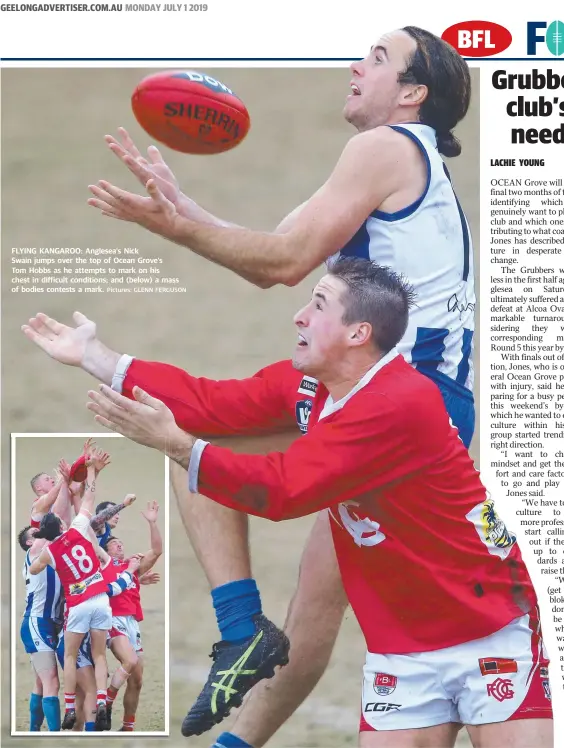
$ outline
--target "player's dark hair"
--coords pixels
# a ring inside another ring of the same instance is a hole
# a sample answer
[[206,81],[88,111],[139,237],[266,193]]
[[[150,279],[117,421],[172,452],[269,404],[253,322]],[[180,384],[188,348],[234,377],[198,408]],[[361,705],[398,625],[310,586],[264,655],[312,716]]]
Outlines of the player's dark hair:
[[116,536],[110,535],[109,535],[107,539],[105,541],[102,546],[104,550],[107,550],[107,548],[110,542],[115,540],[119,540]]
[[111,506],[116,506],[116,503],[111,501],[105,501],[101,502],[97,505],[95,510],[95,514],[98,514],[103,511],[108,507]]
[[44,472],[40,472],[33,477],[30,482],[31,487],[34,492],[36,491],[36,484],[39,478],[43,476],[48,474]]
[[428,89],[428,94],[419,111],[420,121],[434,128],[437,134],[438,151],[446,157],[455,157],[461,153],[461,145],[452,132],[453,128],[462,120],[468,111],[471,95],[471,79],[468,64],[452,46],[430,32],[414,26],[407,26],[401,29],[415,40],[417,47],[406,69],[399,76],[399,83],[426,85]]
[[62,527],[60,518],[51,511],[43,516],[40,524],[39,531],[35,534],[35,538],[43,538],[52,541],[62,534]]
[[407,329],[409,311],[415,300],[415,294],[412,286],[400,275],[389,269],[366,259],[354,257],[341,257],[329,265],[328,272],[343,281],[348,287],[341,300],[345,310],[342,318],[343,324],[348,325],[358,322],[369,322],[372,328],[372,341],[379,351],[385,354],[398,344]]
[[27,541],[29,540],[28,533],[31,528],[31,525],[28,525],[21,530],[18,534],[18,542],[20,546],[26,553],[29,548]]

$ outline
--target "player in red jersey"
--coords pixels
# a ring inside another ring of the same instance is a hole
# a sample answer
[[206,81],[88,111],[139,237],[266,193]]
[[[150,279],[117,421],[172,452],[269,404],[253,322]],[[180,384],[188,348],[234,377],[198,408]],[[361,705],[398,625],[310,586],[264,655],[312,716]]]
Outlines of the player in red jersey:
[[[58,463],[54,478],[47,473],[39,473],[32,478],[30,483],[36,497],[33,501],[30,520],[30,527],[38,528],[44,515],[51,511],[61,518],[67,525],[71,523],[73,507],[77,515],[80,509],[81,495],[83,484],[70,480],[70,465],[62,458]],[[85,455],[92,443],[92,439],[88,438],[85,443],[83,449]]]
[[39,473],[30,480],[31,487],[35,494],[31,510],[30,527],[38,528],[44,515],[51,511],[56,513],[64,519],[70,521],[70,498],[66,476],[64,472],[66,465],[65,460],[60,460],[55,478],[47,473]]
[[[96,726],[95,718],[97,711],[97,692],[94,665],[92,657],[90,633],[88,633],[84,638],[79,648],[76,665],[77,673],[76,708],[77,716],[73,731],[84,731],[107,730],[111,728],[108,724]],[[102,575],[106,583],[107,594],[110,598],[122,594],[132,582],[133,574],[137,571],[141,559],[139,555],[132,556],[126,569],[116,576],[111,567],[111,559],[108,555],[100,546],[96,546],[96,552],[100,561]],[[57,648],[57,657],[64,670],[64,631],[61,631]],[[65,609],[65,625],[68,614],[68,609]]]
[[[163,548],[162,538],[157,524],[159,505],[155,500],[147,503],[147,510],[140,512],[149,524],[150,532],[150,549],[142,555],[138,572],[134,575],[133,582],[123,594],[110,600],[112,611],[112,628],[109,633],[111,650],[121,664],[122,672],[117,671],[108,690],[107,719],[110,724],[112,705],[122,684],[127,681],[126,690],[124,694],[124,717],[121,731],[133,731],[142,684],[143,670],[143,649],[139,624],[143,619],[143,614],[140,595],[140,578],[149,572],[162,554]],[[128,564],[123,544],[116,536],[110,536],[106,543],[106,548],[113,560],[114,574],[118,575]]]
[[[316,286],[312,300],[295,317],[299,337],[293,363],[281,362],[248,380],[217,382],[196,378],[167,366],[133,361],[123,381],[123,391],[133,402],[105,387],[89,394],[98,422],[139,442],[160,449],[188,470],[189,487],[229,507],[274,520],[289,519],[329,508],[324,520],[330,524],[345,590],[364,632],[368,650],[364,672],[360,745],[364,747],[445,748],[453,746],[461,723],[466,725],[473,745],[488,748],[509,744],[516,748],[552,746],[552,717],[546,652],[543,647],[536,596],[513,533],[505,527],[446,411],[438,388],[393,350],[404,332],[410,300],[409,289],[392,273],[364,260],[340,260]],[[306,435],[283,453],[244,456],[196,439],[181,429],[213,434],[269,427],[296,413],[305,376],[315,381]],[[216,674],[206,687],[215,691],[230,684]],[[164,403],[135,388],[139,383],[159,394]]]
[[[543,646],[535,594],[513,534],[504,526],[448,416],[438,387],[406,362],[394,349],[406,326],[411,293],[394,273],[360,259],[339,260],[317,284],[311,301],[294,317],[299,335],[293,362],[278,362],[249,379],[219,382],[195,377],[170,365],[127,359],[104,346],[95,336],[95,325],[77,314],[75,330],[43,316],[34,325],[34,338],[54,359],[80,367],[112,386],[88,393],[97,422],[144,445],[161,450],[188,471],[189,488],[237,510],[277,520],[300,516],[327,508],[321,519],[332,535],[346,593],[363,628],[368,647],[364,676],[360,746],[369,748],[452,748],[461,725],[466,725],[474,747],[550,748],[553,731],[547,657]],[[243,455],[207,443],[186,432],[211,435],[258,433],[287,425],[296,417],[305,434],[282,453]],[[221,673],[220,647],[206,689],[214,694],[229,690],[235,673]]]
[[65,653],[64,681],[65,685],[65,715],[61,729],[72,729],[76,719],[75,703],[76,693],[76,664],[79,648],[86,634],[90,632],[97,688],[97,729],[105,725],[107,666],[105,652],[106,635],[111,626],[111,611],[108,597],[98,558],[92,541],[95,537],[90,527],[94,506],[97,474],[110,462],[108,453],[90,447],[86,456],[87,475],[82,505],[78,514],[67,529],[65,523],[55,514],[49,513],[42,519],[40,528],[36,535],[51,541],[29,568],[31,574],[40,573],[48,564],[55,568],[64,590],[68,614],[64,637]]

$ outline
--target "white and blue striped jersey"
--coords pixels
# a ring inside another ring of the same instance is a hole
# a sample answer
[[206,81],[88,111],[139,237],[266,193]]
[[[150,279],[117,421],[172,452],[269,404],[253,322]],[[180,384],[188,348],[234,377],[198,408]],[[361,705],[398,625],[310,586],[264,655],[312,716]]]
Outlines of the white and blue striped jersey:
[[423,194],[411,205],[392,214],[375,210],[354,236],[336,256],[364,257],[402,274],[413,286],[417,296],[405,335],[397,347],[409,363],[439,383],[472,391],[474,375],[472,362],[475,300],[472,241],[467,221],[452,187],[448,171],[437,149],[435,130],[427,125],[408,123],[391,127],[409,138],[421,149],[427,168],[427,181]]
[[26,606],[23,617],[37,617],[50,619],[58,623],[62,622],[62,605],[63,601],[61,584],[58,576],[52,567],[48,566],[36,576],[29,573],[29,567],[32,562],[28,550],[22,571],[26,586]]

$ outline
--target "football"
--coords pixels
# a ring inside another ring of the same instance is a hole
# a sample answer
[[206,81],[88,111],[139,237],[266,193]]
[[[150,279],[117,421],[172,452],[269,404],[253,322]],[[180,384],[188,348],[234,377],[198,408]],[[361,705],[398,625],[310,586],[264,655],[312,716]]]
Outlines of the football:
[[242,142],[250,129],[250,118],[246,106],[236,94],[223,83],[205,73],[193,71],[167,71],[153,74],[143,79],[134,90],[131,101],[134,114],[139,124],[152,138],[176,151],[189,154],[217,154],[230,150]]
[[85,463],[86,459],[84,455],[81,455],[73,464],[70,469],[70,478],[71,482],[82,482],[86,479],[87,475],[87,469]]

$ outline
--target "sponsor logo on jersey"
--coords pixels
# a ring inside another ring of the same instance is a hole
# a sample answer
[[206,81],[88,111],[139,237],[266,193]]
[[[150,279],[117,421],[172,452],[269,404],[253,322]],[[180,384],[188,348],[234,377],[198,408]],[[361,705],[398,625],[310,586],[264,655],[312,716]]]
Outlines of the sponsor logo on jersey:
[[542,666],[540,668],[540,674],[541,678],[548,678],[549,676],[549,674],[548,667]]
[[392,675],[381,673],[375,673],[373,688],[378,695],[390,695],[395,691],[397,684],[397,677]]
[[483,676],[494,674],[498,675],[501,674],[516,673],[518,670],[517,663],[514,659],[500,658],[480,658],[479,663],[480,671]]
[[497,513],[493,501],[488,494],[485,500],[476,505],[466,516],[467,520],[474,524],[476,531],[490,554],[505,559],[509,554],[516,541],[516,536],[508,529],[503,521]]
[[297,391],[301,394],[310,395],[315,395],[318,387],[318,380],[308,376],[304,376]]
[[491,498],[484,503],[481,517],[485,536],[487,541],[492,543],[496,548],[507,548],[513,545],[516,541],[516,536],[511,533],[506,527],[504,523],[497,514],[494,506],[494,502]]
[[509,679],[498,678],[490,684],[487,684],[487,695],[490,697],[494,697],[497,701],[502,702],[506,700],[514,698],[514,691],[512,687],[512,681]]
[[370,702],[365,705],[364,712],[388,712],[394,710],[399,710],[403,706],[398,704],[384,703],[379,702],[379,703]]
[[309,419],[313,405],[312,401],[308,399],[308,400],[297,401],[295,410],[296,414],[296,420],[299,428],[302,433],[307,433],[308,427]]
[[73,584],[69,587],[70,594],[83,594],[87,587],[94,583],[102,580],[102,574],[98,571],[92,575],[84,580]]

